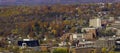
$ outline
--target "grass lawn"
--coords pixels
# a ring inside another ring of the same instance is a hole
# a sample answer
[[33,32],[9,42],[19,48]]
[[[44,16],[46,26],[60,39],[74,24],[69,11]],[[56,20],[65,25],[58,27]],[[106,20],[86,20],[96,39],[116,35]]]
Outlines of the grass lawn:
[[120,52],[114,52],[116,53],[120,53]]

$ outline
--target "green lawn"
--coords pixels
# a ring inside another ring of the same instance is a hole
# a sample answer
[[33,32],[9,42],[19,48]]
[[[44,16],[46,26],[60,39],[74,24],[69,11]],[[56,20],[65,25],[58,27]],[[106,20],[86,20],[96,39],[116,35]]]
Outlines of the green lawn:
[[120,53],[120,52],[114,52],[116,53]]

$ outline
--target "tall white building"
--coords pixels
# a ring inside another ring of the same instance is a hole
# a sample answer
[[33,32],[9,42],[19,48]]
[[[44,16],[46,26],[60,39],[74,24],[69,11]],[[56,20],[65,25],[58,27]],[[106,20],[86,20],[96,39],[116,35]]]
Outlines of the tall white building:
[[94,19],[90,19],[89,22],[89,26],[96,27],[96,28],[101,27],[101,19],[100,18],[96,18]]

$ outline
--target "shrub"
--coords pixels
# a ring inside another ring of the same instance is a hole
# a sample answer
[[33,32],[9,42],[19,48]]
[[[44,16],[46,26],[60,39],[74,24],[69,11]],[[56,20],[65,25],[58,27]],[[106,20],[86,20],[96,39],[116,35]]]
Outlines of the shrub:
[[67,48],[58,48],[54,49],[53,53],[68,53],[68,52]]

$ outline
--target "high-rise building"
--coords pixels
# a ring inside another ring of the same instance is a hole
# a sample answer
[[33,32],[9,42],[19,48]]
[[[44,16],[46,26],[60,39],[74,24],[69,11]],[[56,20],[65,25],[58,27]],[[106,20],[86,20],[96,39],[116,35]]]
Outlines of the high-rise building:
[[92,27],[97,27],[95,28],[101,27],[101,19],[97,18],[93,19],[90,19],[89,22],[89,26]]

